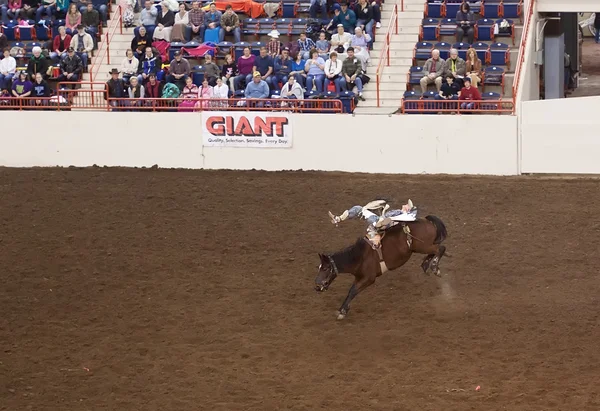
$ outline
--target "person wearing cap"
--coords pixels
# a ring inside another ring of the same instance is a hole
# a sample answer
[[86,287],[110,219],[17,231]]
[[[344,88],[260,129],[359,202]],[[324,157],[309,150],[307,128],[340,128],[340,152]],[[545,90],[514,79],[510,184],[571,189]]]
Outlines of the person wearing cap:
[[49,77],[47,73],[50,66],[50,61],[42,54],[42,50],[40,46],[35,46],[32,50],[32,55],[29,60],[27,68],[27,72],[30,78],[34,78],[36,73],[41,73],[45,80]]
[[301,54],[303,59],[306,60],[310,58],[310,51],[315,48],[316,48],[316,46],[314,42],[311,38],[308,38],[305,32],[301,32],[300,35],[299,39],[297,41],[299,48],[299,54]]
[[[260,47],[260,55],[256,58],[254,63],[253,72],[260,72],[262,80],[266,81],[270,88],[274,88],[275,86],[273,83],[274,63],[273,59],[269,56],[268,56],[266,47]],[[247,78],[247,84],[251,82],[251,78]]]
[[334,12],[335,16],[329,24],[328,27],[332,26],[336,26],[339,24],[343,24],[344,30],[351,33],[354,32],[354,28],[356,27],[356,17],[355,12],[348,8],[348,4],[345,0],[341,4],[341,9],[336,9]]
[[77,33],[73,37],[71,41],[70,45],[76,48],[77,53],[81,59],[85,71],[87,67],[88,61],[88,55],[90,55],[94,47],[93,39],[89,34],[85,32],[85,27],[81,24],[77,26]]
[[280,34],[278,30],[274,29],[268,34],[271,40],[266,45],[268,55],[275,59],[277,57],[280,55],[282,44],[279,40]]
[[[76,54],[74,49],[71,45],[67,50],[67,56],[61,60],[60,65],[60,69],[61,73],[58,78],[58,82],[76,82],[81,79],[81,75],[83,71],[83,66],[81,58]],[[73,90],[76,85],[72,85]]]
[[[113,68],[109,73],[111,77],[106,83],[106,91],[104,95],[105,99],[121,99],[126,98],[126,86],[124,80],[118,77],[120,73],[117,68]],[[118,100],[109,100],[109,104],[114,107],[122,105],[122,101]]]
[[481,95],[478,89],[471,86],[471,80],[468,76],[463,79],[464,82],[464,86],[461,90],[459,95],[460,105],[460,109],[474,109],[477,105],[476,101],[481,101],[482,99]]
[[276,57],[274,61],[274,73],[272,82],[275,88],[277,88],[279,83],[285,84],[287,82],[291,72],[292,68],[293,61],[289,55],[289,48],[285,47],[282,51],[280,56]]
[[244,95],[246,99],[265,99],[269,97],[270,93],[270,88],[266,81],[263,80],[260,72],[256,71],[253,74],[253,80],[248,83],[245,90]]
[[362,65],[359,59],[354,56],[354,49],[352,46],[347,49],[347,56],[342,65],[342,69],[341,73],[342,77],[340,81],[340,86],[342,90],[352,91],[353,87],[357,87],[358,98],[363,101],[362,88],[363,87],[361,75],[363,74]]
[[225,12],[221,17],[220,22],[220,27],[219,38],[220,42],[224,41],[226,35],[233,35],[234,43],[240,42],[241,36],[240,21],[238,16],[233,10],[231,4],[227,4]]
[[322,20],[323,19],[327,19],[328,18],[327,11],[327,0],[310,0],[309,14],[312,19],[316,19],[317,17],[318,12],[320,11]]
[[174,55],[174,59],[170,63],[169,70],[169,74],[165,80],[169,83],[174,83],[181,89],[184,87],[186,79],[190,76],[191,68],[188,60],[182,57],[181,51],[177,50]]

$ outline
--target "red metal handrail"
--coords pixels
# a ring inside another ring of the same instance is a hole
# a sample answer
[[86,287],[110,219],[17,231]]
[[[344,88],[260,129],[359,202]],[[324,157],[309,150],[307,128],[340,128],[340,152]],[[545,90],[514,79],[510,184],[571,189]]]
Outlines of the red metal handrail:
[[529,6],[527,12],[527,16],[524,24],[519,51],[515,68],[515,72],[514,79],[512,87],[513,96],[513,101],[516,107],[516,100],[518,93],[520,89],[519,85],[523,63],[524,63],[525,53],[526,46],[531,24],[535,2],[537,0],[530,0]]
[[[395,27],[394,34],[398,34],[398,4],[395,4],[393,8],[392,14],[390,20],[382,49],[379,57],[379,61],[376,73],[376,87],[377,107],[380,107],[380,88],[381,78],[383,70],[383,63],[385,60],[385,66],[390,66],[390,44],[392,32],[392,24]],[[401,7],[403,11],[404,6],[402,0]]]
[[90,75],[90,81],[94,81],[105,58],[107,59],[107,63],[110,64],[110,43],[118,28],[121,35],[123,33],[122,11],[121,6],[117,6],[111,17],[110,21],[111,25],[103,36],[104,36],[105,41],[101,43],[96,56],[94,59],[89,71]]
[[[514,104],[512,100],[442,100],[420,99],[403,99],[401,105],[401,113],[424,114],[450,113],[457,114],[512,114],[514,110]],[[473,104],[472,108],[461,108],[462,103]]]

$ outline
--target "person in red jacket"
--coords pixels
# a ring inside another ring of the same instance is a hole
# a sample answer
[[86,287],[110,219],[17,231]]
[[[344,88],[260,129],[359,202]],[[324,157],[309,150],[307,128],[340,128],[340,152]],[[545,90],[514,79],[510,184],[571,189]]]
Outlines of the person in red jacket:
[[70,45],[71,39],[72,37],[66,33],[66,30],[64,26],[60,26],[59,29],[59,34],[54,37],[53,41],[52,52],[50,55],[51,60],[55,62],[60,61],[58,60],[67,57],[67,50]]
[[477,105],[476,101],[481,101],[482,97],[478,89],[471,86],[471,79],[468,77],[464,77],[464,86],[461,90],[459,96],[459,100],[461,101],[460,108],[463,109],[474,109]]

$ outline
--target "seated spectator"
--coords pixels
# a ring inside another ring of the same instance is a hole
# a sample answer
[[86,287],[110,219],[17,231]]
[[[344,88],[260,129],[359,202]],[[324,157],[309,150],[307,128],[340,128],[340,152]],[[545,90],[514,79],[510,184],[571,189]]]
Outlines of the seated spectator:
[[124,105],[124,101],[123,99],[127,98],[126,87],[125,83],[119,76],[120,72],[115,67],[109,73],[111,77],[106,83],[106,88],[105,99],[107,98],[109,101],[109,105],[113,107],[118,107]]
[[[268,87],[274,88],[273,80],[274,66],[274,61],[267,53],[266,47],[260,47],[260,55],[256,58],[254,63],[253,72],[258,72],[261,74],[261,78],[270,86]],[[246,81],[248,83],[250,83],[252,79],[247,76]]]
[[221,69],[219,68],[217,64],[213,62],[212,55],[206,52],[205,56],[205,60],[204,67],[205,77],[208,81],[211,86],[216,85],[216,81],[220,76]]
[[81,12],[77,8],[77,6],[74,2],[69,5],[68,11],[66,16],[65,25],[68,34],[73,34],[73,32],[77,30],[77,27],[81,24],[82,16]]
[[345,32],[342,24],[338,24],[336,33],[332,35],[330,43],[331,45],[331,50],[336,52],[338,54],[338,58],[342,61],[346,58],[346,49],[349,47],[352,40],[352,34]]
[[466,65],[464,60],[458,56],[458,50],[454,48],[450,50],[449,55],[450,55],[449,59],[445,61],[444,66],[444,76],[451,74],[457,83],[462,87],[463,83],[463,79],[465,75],[466,71]]
[[207,29],[213,29],[221,27],[221,23],[222,13],[218,11],[214,2],[210,2],[209,11],[205,14],[205,18],[206,24]]
[[376,28],[381,28],[381,7],[380,9],[381,0],[371,1],[371,5],[373,13],[373,18],[375,22]]
[[174,83],[181,89],[185,86],[186,80],[190,75],[191,69],[188,60],[182,57],[181,51],[177,50],[175,53],[174,59],[170,62],[169,70],[169,74],[166,80],[169,83]]
[[125,28],[129,28],[134,26],[135,14],[135,9],[139,6],[138,3],[139,0],[120,0],[116,3],[121,7],[121,12],[122,22]]
[[33,103],[38,106],[43,106],[48,105],[49,98],[51,94],[51,90],[48,84],[44,79],[40,72],[35,75],[35,80],[33,84],[31,97],[37,98]]
[[307,37],[305,32],[304,32],[300,34],[300,38],[297,40],[299,48],[299,54],[301,54],[303,59],[306,60],[310,58],[310,51],[316,47],[316,46],[312,39],[308,38]]
[[163,91],[163,84],[159,81],[158,81],[155,73],[149,73],[148,80],[145,85],[145,98],[149,98],[156,99],[161,98]]
[[373,38],[373,27],[375,23],[373,16],[373,12],[372,8],[366,0],[359,0],[355,7],[356,23],[357,27],[361,27],[366,34],[371,38]]
[[[144,5],[145,6],[142,10],[140,14],[140,24],[145,27],[147,32],[151,39],[157,23],[156,23],[158,15],[158,11],[151,0],[145,0]],[[136,49],[132,47],[134,50]]]
[[281,53],[281,56],[276,57],[274,61],[274,67],[273,84],[275,88],[278,88],[279,83],[285,84],[288,80],[288,76],[289,77],[292,70],[293,61],[289,55],[289,50],[286,46]]
[[[103,27],[107,27],[108,15],[108,5],[107,7],[108,0],[87,0],[87,3],[91,2],[94,9],[99,12],[101,22]],[[82,15],[87,8],[87,4],[84,7],[83,4],[80,8],[80,13],[81,11]],[[82,4],[86,2],[85,0],[82,0]]]
[[306,85],[306,79],[307,75],[305,69],[306,61],[302,57],[302,53],[298,53],[296,57],[292,63],[292,71],[290,72],[290,76],[293,76],[298,84],[300,84],[304,88]]
[[98,28],[101,23],[100,15],[98,11],[94,9],[93,5],[90,1],[86,6],[85,10],[82,12],[81,23],[84,27],[86,31],[91,35],[94,40],[98,32]]
[[51,21],[55,18],[58,19],[65,19],[69,4],[69,0],[49,0],[43,2],[45,9],[46,13],[48,17],[47,19]]
[[357,87],[358,98],[363,101],[365,100],[362,94],[363,85],[361,75],[363,74],[362,65],[359,59],[354,56],[354,51],[353,47],[349,47],[347,50],[348,57],[343,61],[341,74],[342,78],[340,81],[340,89],[345,90],[352,91],[353,87]]
[[10,55],[10,49],[6,47],[3,51],[4,58],[0,61],[0,90],[5,90],[9,89],[9,85],[16,72],[16,59]]
[[18,75],[17,79],[13,80],[12,91],[12,95],[15,97],[28,97],[32,94],[33,84],[29,80],[27,72],[21,70]]
[[321,14],[321,18],[323,19],[327,19],[328,18],[327,11],[327,0],[310,0],[309,14],[312,19],[316,19],[317,17],[318,12],[322,13]]
[[306,61],[305,68],[306,73],[307,71],[306,89],[309,93],[313,88],[313,84],[319,93],[323,92],[323,84],[325,76],[324,67],[325,69],[325,62],[319,55],[318,51],[315,48],[311,53],[310,59]]
[[205,23],[205,12],[200,6],[200,1],[193,1],[192,8],[189,12],[188,17],[189,23],[189,27],[188,29],[190,33],[189,37],[191,40],[196,39],[200,42],[202,42],[204,38],[204,33],[206,28]]
[[81,24],[77,26],[77,32],[73,36],[71,40],[70,46],[75,47],[78,55],[81,58],[84,70],[86,70],[88,63],[88,59],[92,52],[94,47],[94,43],[92,38],[89,34],[85,32],[85,28]]
[[251,76],[253,72],[252,70],[255,64],[256,58],[251,52],[250,47],[245,47],[243,50],[243,55],[238,58],[237,65],[239,73],[234,79],[234,90],[239,90],[243,88],[242,83],[248,84],[247,78]]
[[138,70],[138,81],[144,85],[150,74],[154,74],[157,75],[162,68],[162,63],[161,58],[159,54],[154,52],[152,48],[148,46],[140,62]]
[[131,77],[137,75],[139,68],[139,61],[134,55],[133,51],[129,48],[126,52],[126,57],[123,59],[121,67],[123,80],[125,83],[129,83]]
[[3,50],[9,46],[7,36],[0,32],[0,50]]
[[301,100],[304,96],[304,92],[302,86],[296,81],[294,76],[290,76],[287,81],[283,86],[280,93],[280,97],[283,99],[297,99]]
[[220,22],[220,26],[219,41],[222,43],[227,35],[233,35],[233,39],[234,43],[240,42],[241,36],[240,21],[238,16],[233,10],[231,4],[227,4],[225,12],[221,17]]
[[[67,56],[61,60],[60,65],[60,69],[61,73],[58,78],[58,82],[78,82],[81,78],[83,70],[83,66],[81,58],[76,54],[74,49],[71,45],[67,50]],[[72,85],[73,90],[76,85]]]
[[459,97],[461,109],[474,109],[478,107],[476,102],[482,99],[481,95],[478,89],[474,87],[471,87],[471,81],[469,77],[464,77],[464,87],[461,89]]
[[138,34],[133,37],[131,44],[131,48],[134,52],[134,54],[138,59],[142,57],[145,53],[146,47],[151,46],[152,40],[150,35],[145,27],[141,26],[139,29]]
[[180,98],[184,100],[180,102],[178,111],[193,111],[193,110],[197,103],[198,93],[199,89],[193,82],[191,77],[186,77],[186,83],[181,93]]
[[262,79],[263,77],[260,72],[257,71],[253,73],[253,80],[249,82],[246,87],[244,95],[246,99],[264,99],[268,98],[270,94],[270,90],[269,86],[266,81]]
[[185,3],[179,3],[179,11],[175,14],[175,18],[173,28],[171,34],[171,41],[176,42],[182,42],[186,41],[186,36],[185,29],[189,23],[189,14],[185,7]]
[[32,50],[32,57],[30,57],[27,68],[28,78],[34,78],[36,73],[41,73],[45,80],[48,78],[48,70],[50,66],[50,61],[42,54],[42,50],[40,46],[35,46]]
[[266,47],[268,55],[274,59],[280,55],[282,44],[279,40],[280,35],[279,31],[274,29],[267,35],[271,38]]
[[231,54],[227,54],[225,57],[225,63],[221,70],[221,77],[223,82],[230,87],[233,92],[234,89],[234,80],[238,73],[238,69],[236,64]]
[[474,41],[474,28],[476,20],[475,19],[474,13],[470,11],[470,6],[467,2],[463,2],[460,7],[459,11],[457,12],[456,19],[457,26],[456,33],[456,37],[458,42],[462,42],[465,35],[467,35],[468,43],[473,45]]
[[458,100],[461,88],[458,83],[454,82],[454,77],[451,73],[446,75],[446,81],[442,85],[439,94],[435,95],[435,100]]
[[[218,78],[216,84],[213,88],[213,97],[219,99],[228,99],[229,97],[229,88],[226,83],[223,82],[222,78]],[[218,104],[221,106],[226,107],[228,103],[224,102],[222,102],[226,104]]]
[[161,4],[161,11],[158,15],[156,22],[156,27],[153,34],[153,40],[164,40],[170,43],[171,39],[171,34],[175,19],[174,13],[168,8],[168,4],[164,0]]
[[469,48],[467,51],[467,58],[465,71],[465,75],[471,79],[471,83],[473,87],[477,88],[481,78],[482,63],[477,54],[476,50],[473,48]]
[[355,27],[355,35],[352,37],[351,44],[354,50],[354,56],[356,57],[361,61],[363,72],[366,72],[370,59],[369,48],[368,44],[371,42],[371,38],[368,34],[364,34],[360,27]]
[[336,94],[341,92],[341,76],[342,64],[337,58],[337,54],[335,51],[330,53],[330,59],[325,62],[325,68],[324,70],[325,74],[324,87],[324,91],[327,91],[330,83],[333,82],[335,85]]
[[432,57],[425,62],[423,69],[423,76],[420,81],[420,85],[423,93],[426,93],[428,85],[434,83],[436,86],[438,93],[440,92],[442,81],[442,76],[444,72],[444,60],[440,58],[440,54],[439,50],[435,49],[432,52]]
[[323,58],[323,60],[327,60],[329,57],[330,43],[326,38],[326,34],[323,30],[319,34],[319,40],[316,41],[316,48],[319,53],[319,57]]
[[40,4],[40,0],[22,0],[22,7],[20,13],[20,19],[27,21],[27,20],[31,20],[35,19],[35,21],[40,21],[41,17],[42,12],[40,10],[39,16],[40,18],[37,18],[38,13],[37,12],[39,8]]
[[60,26],[58,30],[59,34],[55,36],[53,40],[52,51],[50,55],[50,59],[55,62],[67,56],[67,50],[70,44],[72,37],[66,33],[66,30],[64,26]]
[[8,0],[6,4],[2,6],[3,22],[6,24],[10,20],[17,20],[20,14],[22,4],[21,0]]
[[198,91],[198,98],[201,99],[196,106],[205,109],[210,107],[212,102],[208,101],[214,97],[213,88],[209,84],[206,78],[203,81],[201,86]]
[[142,100],[145,96],[145,87],[139,83],[137,78],[135,76],[131,78],[130,84],[127,90],[129,99],[131,99],[127,102],[130,107],[138,107],[142,105]]
[[345,31],[353,33],[356,26],[356,17],[355,12],[348,8],[348,4],[345,0],[341,4],[341,10],[337,8],[334,9],[334,17],[331,21],[327,27],[327,31],[331,27],[337,27],[338,24],[342,24]]

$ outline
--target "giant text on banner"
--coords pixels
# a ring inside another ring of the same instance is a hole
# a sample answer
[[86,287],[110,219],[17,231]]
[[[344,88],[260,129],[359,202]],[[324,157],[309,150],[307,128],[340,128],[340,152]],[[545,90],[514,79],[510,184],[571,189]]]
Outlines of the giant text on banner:
[[251,112],[216,112],[204,112],[203,119],[202,134],[204,146],[279,148],[292,148],[292,124],[288,117],[271,113]]

